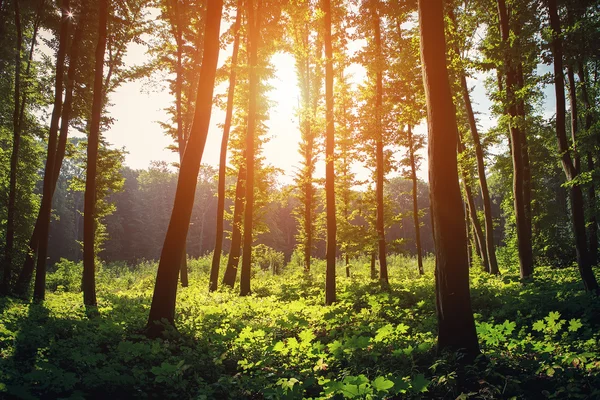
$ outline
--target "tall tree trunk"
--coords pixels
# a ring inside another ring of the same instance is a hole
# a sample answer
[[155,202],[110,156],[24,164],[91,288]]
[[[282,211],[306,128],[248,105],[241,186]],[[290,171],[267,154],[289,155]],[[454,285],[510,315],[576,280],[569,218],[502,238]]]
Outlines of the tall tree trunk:
[[16,33],[15,68],[14,93],[13,132],[13,145],[10,164],[9,196],[7,214],[7,227],[3,271],[3,279],[0,288],[0,294],[7,294],[9,290],[12,274],[12,262],[14,247],[14,238],[15,230],[14,226],[15,212],[17,173],[20,143],[21,139],[21,125],[19,120],[20,112],[19,105],[21,97],[20,80],[21,82],[21,61],[22,37],[22,32],[20,10],[18,0],[14,0],[14,18]]
[[[181,24],[179,18],[180,14],[178,1],[166,1],[172,32],[176,42],[176,90],[175,111],[177,135],[177,140],[180,165],[182,161],[185,150],[187,139],[184,134],[182,113],[183,71],[182,59],[183,57],[183,37]],[[188,281],[187,260],[187,250],[184,246],[180,268],[180,278],[182,287],[187,287],[189,283]]]
[[181,164],[174,204],[161,255],[147,327],[147,332],[150,337],[162,335],[164,327],[160,322],[161,320],[173,326],[175,310],[179,269],[189,227],[200,165],[207,137],[211,114],[214,87],[219,51],[219,34],[223,4],[223,0],[212,0],[207,5],[203,60],[199,78],[198,88],[194,118],[184,156]]
[[[579,174],[578,156],[576,152],[572,159],[566,134],[566,112],[563,65],[563,56],[561,34],[561,29],[556,0],[548,0],[548,8],[550,19],[550,25],[553,32],[553,36],[551,45],[554,58],[554,77],[556,100],[556,132],[559,152],[561,156],[561,161],[567,180],[572,182]],[[598,292],[598,284],[593,272],[588,255],[583,198],[580,184],[571,184],[570,188],[571,194],[571,211],[578,267],[586,290]],[[575,145],[575,132],[573,132],[572,144]]]
[[436,299],[438,322],[438,353],[445,349],[464,350],[470,358],[480,353],[470,299],[466,233],[461,229],[456,229],[464,224],[464,215],[458,179],[457,152],[458,130],[446,64],[443,4],[443,0],[419,0],[420,41],[424,85],[427,105],[428,125],[428,142],[430,194],[436,253]]
[[[482,260],[484,270],[490,272],[489,262],[485,239],[477,213],[477,211],[469,182],[469,177],[466,171],[462,170],[462,181],[467,203],[468,211],[473,229],[474,227],[475,240],[478,250],[478,254]],[[458,152],[461,153],[466,151],[459,134],[458,139]]]
[[100,136],[100,127],[104,96],[103,87],[104,56],[106,51],[108,11],[108,0],[99,0],[99,15],[98,40],[95,55],[95,71],[91,119],[87,147],[87,156],[86,179],[84,198],[84,226],[83,249],[83,280],[82,284],[84,301],[85,306],[96,306],[95,263],[95,249],[96,207],[97,194],[96,187],[98,151]]
[[333,69],[332,39],[331,30],[332,21],[330,0],[321,0],[321,8],[324,15],[324,37],[326,65],[325,84],[326,116],[326,147],[325,151],[326,161],[326,180],[325,184],[326,198],[326,212],[327,230],[326,253],[326,271],[325,304],[330,305],[336,301],[336,279],[335,274],[337,245],[336,240],[337,226],[336,226],[334,168],[334,116]]
[[491,202],[487,182],[485,168],[483,151],[479,134],[472,106],[468,87],[465,75],[463,70],[461,77],[461,84],[463,100],[464,101],[470,128],[471,135],[475,146],[475,151],[477,162],[477,169],[483,204],[485,224],[485,245],[487,252],[489,268],[489,272],[493,274],[499,274],[498,264],[495,252],[494,236],[494,232]]
[[257,114],[258,89],[259,79],[257,74],[258,48],[260,37],[260,22],[261,0],[258,0],[258,10],[254,9],[253,0],[247,0],[246,8],[248,23],[249,80],[249,102],[247,122],[246,149],[246,202],[244,218],[244,223],[242,261],[242,265],[240,275],[240,296],[250,295],[253,231],[254,199],[255,138]]
[[225,188],[226,174],[227,150],[233,110],[233,105],[237,74],[237,62],[240,40],[240,31],[242,11],[242,0],[238,0],[237,5],[236,17],[234,25],[234,40],[230,72],[226,114],[220,151],[219,171],[218,180],[218,199],[217,206],[215,247],[213,253],[209,285],[209,291],[216,291],[218,284],[219,272],[223,241],[224,231]]
[[[594,182],[593,178],[588,187],[588,199],[590,204],[589,235],[589,255],[591,264],[595,266],[598,262],[598,231],[596,199],[596,194]],[[577,67],[578,68],[577,72],[581,88],[582,99],[585,107],[585,126],[586,132],[589,132],[592,126],[593,118],[592,110],[589,98],[587,86],[587,81],[584,69],[583,62],[579,59]],[[591,152],[588,152],[587,157],[588,171],[594,171],[594,164]],[[597,136],[597,143],[600,143],[600,136]]]
[[38,249],[36,267],[36,272],[33,297],[36,302],[43,301],[45,297],[46,261],[53,192],[54,168],[56,158],[59,122],[62,106],[62,100],[63,80],[65,57],[69,33],[70,17],[68,16],[70,4],[70,0],[63,0],[61,7],[61,20],[59,38],[59,45],[57,54],[53,112],[52,113],[48,141],[48,145],[47,156],[44,175],[42,198],[40,212],[40,224],[38,240]]
[[524,193],[525,170],[523,158],[523,135],[518,125],[514,120],[518,119],[518,114],[515,96],[517,85],[516,69],[509,50],[510,32],[508,16],[505,0],[497,0],[502,41],[504,46],[504,63],[508,104],[507,108],[508,114],[511,118],[510,127],[510,138],[513,167],[513,192],[517,234],[517,240],[519,253],[520,275],[522,279],[529,278],[533,276],[533,255],[531,239],[531,228],[528,222],[526,200]]
[[[222,284],[234,288],[239,263],[242,235],[242,226],[245,203],[245,187],[246,167],[242,160],[238,173],[236,187],[234,207],[234,212],[232,224],[232,231],[231,242],[227,265]],[[242,159],[246,158],[244,152]]]
[[346,277],[349,278],[351,277],[350,266],[349,262],[349,258],[348,254],[345,254],[345,265]]
[[[67,74],[67,81],[65,93],[65,99],[60,120],[60,129],[55,157],[52,186],[52,197],[55,191],[66,150],[66,145],[68,138],[68,131],[70,120],[70,115],[72,110],[73,92],[79,56],[79,49],[87,19],[84,17],[88,14],[82,12],[81,17],[74,35],[69,54],[69,66]],[[19,296],[24,296],[30,283],[35,264],[35,258],[38,247],[39,233],[42,223],[42,210],[40,209],[37,216],[35,225],[28,246],[29,250],[15,286],[15,293]],[[33,48],[37,31],[37,25],[34,29],[34,35],[27,68],[27,75],[29,72],[30,65],[33,55]],[[23,109],[25,105],[25,92],[21,105],[21,125],[23,120]],[[87,0],[81,3],[81,10],[87,10]],[[40,11],[45,0],[40,0]]]
[[384,159],[382,120],[383,90],[382,55],[381,43],[380,20],[377,8],[379,3],[375,0],[372,4],[372,16],[374,28],[376,75],[375,112],[376,138],[376,191],[377,211],[376,226],[378,241],[378,251],[380,266],[380,284],[385,288],[389,286],[386,252],[386,248],[384,211],[384,170],[385,166]]
[[465,228],[467,239],[467,255],[469,268],[473,266],[472,253],[473,249],[471,237],[471,225],[468,212],[468,206],[465,202],[464,204],[465,220]]
[[409,147],[409,152],[411,172],[412,188],[413,212],[413,220],[415,228],[415,239],[417,255],[418,269],[420,275],[424,274],[422,255],[421,242],[419,218],[418,197],[418,182],[416,172],[414,140],[412,131],[412,127],[408,125],[407,132]]

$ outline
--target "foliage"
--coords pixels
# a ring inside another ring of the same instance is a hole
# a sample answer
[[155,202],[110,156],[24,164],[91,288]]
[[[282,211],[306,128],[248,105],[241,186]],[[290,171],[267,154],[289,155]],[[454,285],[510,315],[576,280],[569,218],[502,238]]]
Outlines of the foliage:
[[262,397],[272,399],[327,398],[481,398],[593,398],[599,395],[600,355],[597,350],[599,305],[597,299],[580,291],[578,273],[573,269],[537,268],[537,285],[519,283],[516,267],[497,278],[473,269],[471,276],[472,296],[483,354],[474,365],[464,366],[454,354],[435,355],[435,310],[433,284],[433,259],[425,259],[426,276],[419,277],[412,258],[390,257],[390,292],[384,292],[370,280],[368,263],[352,260],[356,267],[352,279],[340,278],[340,299],[334,306],[323,307],[324,261],[314,260],[312,281],[306,279],[301,266],[286,266],[279,276],[267,271],[256,271],[254,295],[241,298],[227,289],[210,294],[205,289],[211,257],[190,261],[190,287],[179,289],[177,331],[171,331],[165,339],[150,340],[140,334],[145,324],[157,263],[142,263],[132,267],[121,264],[103,264],[98,273],[99,316],[88,315],[79,298],[80,265],[63,260],[48,277],[48,296],[44,306],[7,298],[0,299],[0,396],[19,398],[87,398],[100,396],[118,398],[244,398]]

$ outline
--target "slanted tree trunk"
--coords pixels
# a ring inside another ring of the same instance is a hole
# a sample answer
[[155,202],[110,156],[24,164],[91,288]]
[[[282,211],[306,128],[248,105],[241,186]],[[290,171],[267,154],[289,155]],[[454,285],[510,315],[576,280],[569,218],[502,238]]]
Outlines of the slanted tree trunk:
[[418,197],[418,182],[416,172],[414,140],[412,131],[412,127],[408,125],[407,130],[409,149],[409,154],[411,171],[412,189],[413,211],[413,220],[415,228],[415,239],[417,255],[418,269],[420,275],[424,274],[422,255],[421,242],[419,218]]
[[471,134],[475,147],[475,151],[477,163],[477,169],[483,204],[485,224],[485,245],[488,258],[489,272],[493,274],[499,274],[498,264],[495,252],[494,235],[494,228],[493,223],[491,202],[487,182],[485,168],[483,151],[479,134],[472,106],[468,87],[464,71],[461,75],[461,85],[463,100],[465,104]]
[[[477,254],[481,257],[484,269],[490,273],[489,261],[482,228],[478,217],[473,195],[469,181],[469,177],[466,171],[462,170],[462,181],[466,199],[468,211],[472,225],[474,229],[475,239],[478,251]],[[465,148],[459,134],[458,141],[458,153],[464,152]]]
[[203,60],[199,78],[194,118],[184,156],[181,164],[174,204],[161,255],[147,327],[147,334],[151,337],[162,335],[164,327],[160,321],[173,325],[176,301],[178,276],[190,222],[200,165],[207,137],[211,114],[214,87],[219,51],[219,34],[223,4],[222,0],[211,0],[207,5]]
[[223,131],[220,153],[218,184],[218,194],[216,224],[216,236],[211,268],[209,284],[209,291],[216,291],[218,284],[219,272],[223,241],[224,231],[225,188],[226,174],[227,150],[233,110],[233,104],[237,73],[237,62],[240,40],[240,31],[242,11],[242,1],[238,0],[237,4],[236,19],[234,25],[234,40],[230,72],[226,114]]
[[443,0],[419,0],[419,11],[421,56],[428,117],[428,142],[430,194],[436,253],[436,299],[438,322],[438,352],[448,349],[458,350],[462,349],[470,358],[474,358],[479,352],[478,342],[471,305],[469,289],[469,274],[467,252],[467,240],[464,230],[456,228],[464,225],[464,215],[458,179],[457,150],[458,130],[446,64],[443,4]]
[[83,281],[82,286],[85,306],[96,306],[95,269],[95,249],[96,207],[96,182],[99,140],[100,140],[100,127],[104,96],[103,89],[104,56],[106,52],[108,12],[108,0],[99,0],[99,9],[98,40],[95,55],[95,72],[90,130],[88,135],[87,152],[86,181],[84,197],[84,224],[83,247]]
[[[171,30],[176,42],[176,83],[175,92],[176,97],[175,104],[175,111],[177,135],[177,140],[179,159],[181,164],[185,150],[187,139],[183,129],[182,106],[183,78],[184,71],[182,63],[183,51],[183,36],[181,24],[179,18],[180,13],[178,1],[166,1],[170,22]],[[187,260],[187,250],[184,246],[181,262],[180,271],[180,278],[182,287],[187,287],[189,283],[188,281]]]
[[509,47],[510,38],[509,15],[506,6],[505,0],[497,0],[502,43],[504,47],[504,73],[506,80],[506,89],[508,105],[507,111],[512,120],[510,124],[510,134],[511,152],[513,164],[513,191],[515,215],[516,219],[517,240],[519,253],[520,275],[522,279],[531,278],[533,274],[533,255],[531,239],[531,227],[528,222],[527,211],[527,199],[524,193],[526,173],[523,159],[524,145],[522,132],[515,120],[519,117],[515,92],[518,88],[517,81],[517,72]]
[[244,218],[244,223],[242,261],[242,266],[240,274],[240,296],[245,296],[250,294],[253,231],[254,199],[255,134],[256,130],[258,90],[259,78],[257,74],[258,52],[258,48],[260,37],[260,24],[261,0],[258,3],[258,10],[254,9],[253,0],[247,0],[246,7],[248,23],[249,80],[249,102],[247,122],[246,149],[246,202]]
[[[52,187],[52,197],[56,188],[66,149],[66,145],[68,138],[68,131],[70,120],[70,115],[72,110],[73,92],[79,56],[79,49],[86,23],[86,13],[82,11],[73,39],[69,55],[69,66],[67,74],[67,81],[65,93],[65,98],[60,121],[60,130],[55,158]],[[30,283],[31,278],[35,267],[35,257],[37,252],[39,236],[39,232],[42,224],[42,211],[40,208],[36,221],[28,246],[29,250],[15,286],[15,293],[19,296],[24,296]],[[34,32],[32,46],[30,50],[27,72],[28,73],[33,54],[33,48],[39,24],[34,27]],[[25,93],[21,105],[21,122],[23,119],[23,111],[25,104]],[[87,10],[87,0],[81,3],[81,10]],[[43,4],[45,0],[41,0],[40,11]]]
[[[567,180],[572,182],[579,174],[579,164],[576,147],[574,151],[574,157],[572,158],[566,134],[566,112],[563,65],[563,55],[560,22],[556,0],[548,0],[548,8],[550,19],[550,26],[553,32],[553,36],[551,45],[554,58],[554,78],[556,98],[556,132],[559,152],[561,156],[561,161]],[[571,207],[573,230],[575,237],[575,243],[578,267],[586,290],[598,292],[598,284],[593,272],[588,255],[583,198],[582,188],[579,184],[571,182],[570,188],[571,194]],[[572,143],[575,147],[575,132],[573,132]]]
[[15,214],[17,173],[20,143],[21,139],[21,125],[19,120],[20,112],[19,106],[21,95],[20,83],[21,79],[21,61],[22,37],[22,32],[20,10],[18,1],[14,0],[14,18],[16,34],[15,68],[14,93],[13,132],[13,145],[10,164],[9,196],[7,214],[7,230],[5,244],[5,250],[3,266],[3,279],[0,288],[0,294],[7,294],[9,290],[12,274],[12,262],[14,247],[14,238],[15,230],[14,226]]
[[[232,222],[232,230],[231,243],[226,270],[223,279],[223,284],[233,288],[235,284],[241,250],[242,231],[241,227],[242,227],[245,203],[245,186],[246,168],[244,163],[242,161],[238,173],[235,196],[233,221]],[[246,158],[244,153],[242,159]]]
[[325,151],[326,161],[326,180],[325,184],[326,198],[326,213],[327,229],[326,252],[326,277],[325,300],[326,305],[332,305],[336,300],[336,281],[335,277],[336,257],[337,248],[336,239],[337,228],[336,223],[335,200],[334,144],[334,117],[333,66],[332,41],[331,28],[332,21],[330,0],[321,0],[321,8],[324,15],[323,19],[324,23],[324,37],[326,65],[325,84],[326,122],[326,147]]
[[40,224],[38,240],[38,248],[34,289],[34,301],[39,302],[44,300],[45,296],[46,262],[47,251],[53,192],[54,173],[57,145],[57,136],[62,106],[62,97],[64,66],[70,19],[68,15],[70,4],[69,0],[63,0],[61,7],[61,20],[59,38],[59,45],[57,54],[53,112],[52,113],[49,134],[47,156],[44,175],[42,199],[40,211]]

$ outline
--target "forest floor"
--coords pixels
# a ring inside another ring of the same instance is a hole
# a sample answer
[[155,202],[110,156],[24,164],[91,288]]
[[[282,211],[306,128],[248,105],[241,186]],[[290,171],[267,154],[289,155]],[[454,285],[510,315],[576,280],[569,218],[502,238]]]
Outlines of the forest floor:
[[229,290],[207,293],[209,258],[190,260],[190,287],[178,290],[176,331],[168,332],[168,339],[148,340],[143,334],[152,295],[156,264],[148,262],[132,267],[121,265],[102,266],[98,272],[98,310],[85,310],[80,289],[81,266],[64,260],[48,277],[48,297],[42,306],[11,298],[0,298],[0,398],[45,399],[67,398],[72,399],[106,398],[117,399],[150,398],[162,399],[325,398],[543,399],[548,398],[600,399],[600,299],[584,292],[576,268],[536,268],[534,282],[522,284],[514,267],[497,278],[472,268],[471,279],[472,300],[482,353],[474,365],[463,366],[454,354],[435,355],[436,325],[432,261],[427,259],[425,276],[417,276],[415,259],[390,256],[390,290],[382,292],[377,281],[370,280],[367,260],[352,262],[352,278],[345,278],[345,267],[338,266],[338,303],[324,307],[324,262],[314,263],[311,280],[306,279],[299,267],[289,266],[278,276],[259,270],[253,278],[253,296],[241,298]]

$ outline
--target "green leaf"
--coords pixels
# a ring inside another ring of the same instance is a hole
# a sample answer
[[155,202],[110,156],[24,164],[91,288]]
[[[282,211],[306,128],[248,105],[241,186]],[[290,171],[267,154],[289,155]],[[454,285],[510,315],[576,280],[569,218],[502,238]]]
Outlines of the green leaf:
[[394,386],[394,382],[391,381],[382,376],[380,376],[373,380],[371,384],[376,391],[382,391],[386,392],[391,388]]
[[423,374],[418,374],[413,378],[411,382],[412,388],[413,391],[419,393],[427,391],[427,387],[431,382],[431,381],[425,378]]
[[569,325],[568,330],[571,332],[575,332],[580,328],[583,326],[580,320],[581,319],[572,319],[569,321]]
[[538,331],[542,331],[545,329],[546,325],[543,320],[539,320],[533,324],[533,330]]

